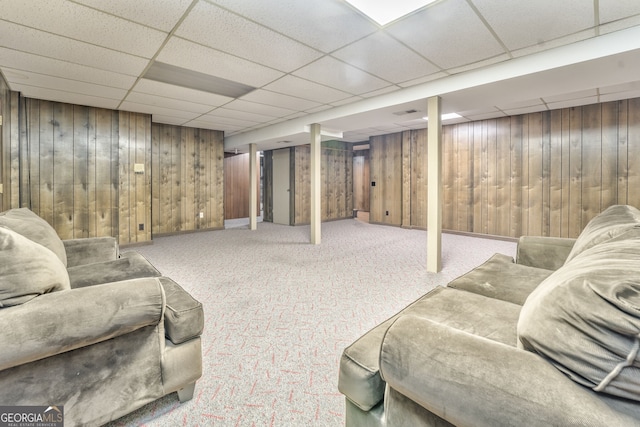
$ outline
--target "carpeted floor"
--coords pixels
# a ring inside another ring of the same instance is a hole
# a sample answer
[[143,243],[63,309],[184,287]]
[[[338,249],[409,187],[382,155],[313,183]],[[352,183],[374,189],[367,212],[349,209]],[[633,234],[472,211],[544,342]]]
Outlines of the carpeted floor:
[[180,406],[175,393],[150,404],[114,422],[109,426],[344,426],[344,399],[337,389],[338,364],[342,349],[367,331],[436,286],[441,286],[483,262],[494,253],[515,254],[515,243],[447,234],[443,235],[443,272],[436,274],[426,272],[426,232],[371,224],[354,219],[322,223],[322,245],[310,245],[308,226],[291,227],[261,222],[255,232],[243,226],[216,231],[156,238],[153,245],[135,249],[145,256],[164,274],[174,279],[204,304],[205,316],[203,343],[203,376],[197,384],[194,399]]

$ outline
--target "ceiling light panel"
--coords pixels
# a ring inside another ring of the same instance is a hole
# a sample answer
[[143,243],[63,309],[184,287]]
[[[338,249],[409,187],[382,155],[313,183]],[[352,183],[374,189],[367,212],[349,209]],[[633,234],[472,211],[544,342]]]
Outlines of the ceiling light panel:
[[397,22],[390,24],[385,31],[422,55],[436,65],[444,69],[458,67],[483,60],[504,53],[504,50],[465,0],[450,0],[439,2],[428,8],[415,13]]
[[375,75],[393,83],[398,83],[418,78],[438,71],[438,68],[382,31],[369,36],[333,53],[332,55],[354,66],[368,71]]
[[254,87],[230,80],[195,71],[155,61],[145,74],[144,78],[169,84],[233,98],[237,98],[246,94],[255,89]]
[[[228,53],[240,56],[248,60],[286,72],[292,71],[319,58],[322,53],[269,29],[230,12],[205,2],[199,2],[176,31],[176,35]],[[215,25],[210,24],[215,21]]]
[[363,93],[370,92],[387,86],[390,84],[365,72],[329,56],[325,56],[319,60],[300,69],[293,73],[294,75],[324,84],[342,91],[357,95]]
[[158,56],[157,61],[176,66],[187,68],[191,70],[256,87],[260,87],[281,77],[284,73],[220,51],[197,44],[174,36],[167,44]]
[[209,0],[215,3],[255,21],[323,52],[328,53],[362,38],[376,31],[376,25],[341,1],[316,1],[312,2],[297,0]]
[[3,45],[10,46],[14,50],[21,51],[37,55],[115,72],[122,74],[137,75],[142,72],[148,63],[146,59],[79,41],[14,24],[0,20],[0,30]]
[[3,19],[34,28],[38,28],[47,32],[78,40],[143,57],[150,58],[156,53],[166,38],[166,33],[72,2],[64,0],[21,0],[18,7],[13,7],[9,1],[3,6],[2,15]]
[[[132,1],[110,0],[75,0],[77,2],[111,14],[167,32],[171,31],[192,2],[192,0],[138,0]],[[148,12],[153,10],[153,14]]]
[[436,0],[395,0],[391,1],[387,0],[345,0],[380,25],[383,26],[425,6]]

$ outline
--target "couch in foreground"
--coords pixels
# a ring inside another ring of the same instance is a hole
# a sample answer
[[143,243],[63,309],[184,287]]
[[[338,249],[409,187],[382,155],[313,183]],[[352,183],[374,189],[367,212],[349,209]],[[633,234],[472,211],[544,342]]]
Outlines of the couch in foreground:
[[161,275],[147,260],[134,251],[120,254],[116,240],[112,237],[60,240],[50,224],[23,207],[0,213],[0,371],[0,405],[36,406],[63,405],[65,426],[89,426],[100,425],[124,415],[167,394],[177,391],[180,402],[193,397],[195,383],[202,373],[201,335],[204,321],[202,306],[174,281]]
[[640,426],[640,211],[632,206],[611,206],[589,222],[577,239],[526,237],[519,238],[516,259],[498,253],[485,263],[443,287],[437,288],[364,335],[344,350],[340,363],[339,389],[346,397],[346,426]]

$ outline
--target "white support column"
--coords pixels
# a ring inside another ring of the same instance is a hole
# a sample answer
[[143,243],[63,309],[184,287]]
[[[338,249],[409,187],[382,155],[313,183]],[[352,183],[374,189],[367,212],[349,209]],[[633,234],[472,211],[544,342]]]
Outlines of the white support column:
[[257,230],[257,214],[258,184],[257,151],[257,147],[256,143],[250,143],[250,157],[249,170],[250,180],[249,213],[249,220],[250,230]]
[[311,146],[310,161],[310,181],[311,189],[310,193],[311,203],[311,213],[310,224],[311,234],[310,239],[311,243],[317,245],[321,243],[321,126],[318,124],[312,124],[310,127],[310,142]]
[[432,272],[439,272],[442,267],[441,263],[442,253],[441,243],[442,225],[442,136],[441,109],[441,99],[438,95],[427,99],[428,107],[428,175],[427,236],[427,271]]

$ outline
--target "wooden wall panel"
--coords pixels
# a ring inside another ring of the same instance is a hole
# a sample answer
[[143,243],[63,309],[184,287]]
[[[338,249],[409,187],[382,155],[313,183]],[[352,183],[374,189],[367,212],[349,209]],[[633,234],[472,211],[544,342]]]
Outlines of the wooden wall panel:
[[[321,168],[321,220],[325,221],[348,218],[352,216],[354,203],[353,193],[354,181],[353,175],[354,165],[353,153],[350,144],[337,141],[327,141],[322,143],[320,164]],[[310,224],[310,145],[301,145],[292,148],[292,153],[289,157],[292,161],[291,207],[292,213],[292,225]],[[267,163],[265,163],[265,172],[267,169]],[[267,196],[265,192],[265,200]]]
[[[426,211],[428,192],[427,159],[427,132],[410,131],[403,133],[403,139],[405,138],[405,134],[409,133],[410,146],[408,152],[410,159],[410,179],[409,186],[406,191],[403,184],[403,200],[405,199],[404,194],[407,190],[409,200],[409,224],[413,227],[424,229],[427,227],[427,209]],[[403,151],[403,158],[407,156]],[[403,205],[403,212],[406,206]]]
[[[225,219],[244,218],[249,217],[250,179],[250,153],[246,153],[235,155],[225,155],[224,162],[224,174],[225,180],[224,184],[225,190]],[[257,198],[257,210],[256,214],[260,215],[260,196],[258,193]],[[259,185],[260,177],[258,175],[257,180],[258,189]]]
[[369,149],[365,150],[353,151],[353,191],[354,209],[357,209],[361,211],[369,212],[370,175],[369,172]]
[[635,98],[628,101],[628,115],[627,122],[628,126],[627,151],[626,155],[627,165],[627,194],[626,198],[628,204],[638,207],[640,207],[640,98]]
[[371,187],[370,200],[370,222],[401,226],[402,218],[402,133],[370,137],[370,167],[371,181],[376,185]]
[[150,157],[154,170],[153,174],[151,222],[154,235],[170,234],[205,229],[218,229],[224,227],[224,205],[225,190],[224,174],[225,164],[222,132],[153,123],[151,127],[152,138]]

